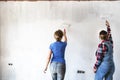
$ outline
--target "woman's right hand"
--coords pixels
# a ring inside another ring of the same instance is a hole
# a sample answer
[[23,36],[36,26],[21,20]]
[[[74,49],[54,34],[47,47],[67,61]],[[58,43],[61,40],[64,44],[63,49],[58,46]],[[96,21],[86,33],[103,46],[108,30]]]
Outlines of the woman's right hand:
[[66,30],[65,28],[63,34],[66,35]]
[[65,28],[63,32],[64,40],[66,43],[67,41],[66,30]]
[[108,21],[106,19],[106,26],[109,27],[110,27],[110,25]]

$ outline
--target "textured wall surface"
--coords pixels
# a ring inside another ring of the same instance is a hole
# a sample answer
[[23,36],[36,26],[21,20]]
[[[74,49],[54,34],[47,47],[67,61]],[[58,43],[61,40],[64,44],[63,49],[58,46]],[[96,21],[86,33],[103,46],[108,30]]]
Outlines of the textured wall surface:
[[[89,2],[85,2],[69,1],[71,2],[63,1],[64,2],[60,1],[59,2],[55,1],[49,2],[50,1],[34,2],[15,2],[13,1],[3,2],[1,0],[0,5],[0,63],[1,61],[0,70],[0,80],[51,80],[51,77],[49,69],[47,73],[45,74],[43,73],[43,69],[45,65],[47,53],[49,48],[49,44],[54,41],[53,34],[55,30],[61,28],[59,29],[67,28],[68,44],[66,50],[66,55],[65,55],[67,66],[65,80],[94,80],[93,66],[95,62],[95,51],[100,40],[99,39],[98,34],[101,29],[106,29],[105,22],[106,19],[108,19],[111,25],[113,39],[114,41],[114,57],[116,68],[116,70],[114,76],[114,80],[119,80],[120,78],[119,73],[120,75],[120,63],[119,65],[120,60],[119,56],[120,56],[120,22],[120,3],[119,1],[111,2],[105,2],[103,1],[99,2],[95,1]],[[77,70],[82,70],[86,72],[83,74],[77,74]],[[72,25],[70,27],[66,26],[68,25]]]

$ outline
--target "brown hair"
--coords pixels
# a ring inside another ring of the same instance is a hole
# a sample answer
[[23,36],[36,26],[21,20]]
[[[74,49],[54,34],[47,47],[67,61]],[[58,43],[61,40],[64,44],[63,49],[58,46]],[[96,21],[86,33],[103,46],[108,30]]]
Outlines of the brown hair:
[[104,30],[102,30],[102,32],[101,30],[99,34],[101,39],[103,40],[107,40],[107,38],[108,36],[106,31]]
[[63,33],[62,30],[58,29],[60,30],[55,31],[54,36],[56,40],[57,41],[61,41],[62,37],[63,37]]

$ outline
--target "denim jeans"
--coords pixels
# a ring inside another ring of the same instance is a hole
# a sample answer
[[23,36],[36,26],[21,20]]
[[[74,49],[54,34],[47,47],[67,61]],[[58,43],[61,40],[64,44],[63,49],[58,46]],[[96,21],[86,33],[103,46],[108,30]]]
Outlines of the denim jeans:
[[53,80],[64,80],[65,73],[66,69],[66,65],[62,63],[56,62],[52,62],[50,65],[50,70],[52,77]]
[[107,62],[105,63],[103,62],[99,67],[95,75],[95,80],[104,80],[102,79],[107,80],[113,80],[113,76],[115,69],[114,62],[108,63]]

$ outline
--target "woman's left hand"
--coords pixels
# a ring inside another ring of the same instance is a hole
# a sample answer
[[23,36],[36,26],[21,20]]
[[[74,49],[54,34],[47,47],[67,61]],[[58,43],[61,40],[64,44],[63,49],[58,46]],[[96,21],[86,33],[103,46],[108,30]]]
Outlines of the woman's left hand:
[[93,72],[96,73],[97,69],[93,69]]
[[43,72],[46,73],[47,69],[47,67],[46,67]]

